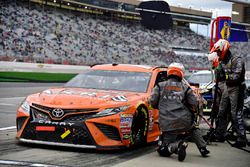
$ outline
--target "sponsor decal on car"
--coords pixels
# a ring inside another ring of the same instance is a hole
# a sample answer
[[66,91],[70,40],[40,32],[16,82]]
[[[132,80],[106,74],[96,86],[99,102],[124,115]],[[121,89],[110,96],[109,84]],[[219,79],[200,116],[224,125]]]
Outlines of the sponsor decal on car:
[[149,118],[149,131],[152,131],[153,129],[154,121],[153,114],[153,110],[151,109],[148,110]]
[[121,131],[121,133],[125,134],[130,133],[131,133],[131,128],[122,128]]
[[133,118],[133,114],[121,114],[120,117],[120,130],[122,135],[122,139],[125,140],[130,139],[131,135],[131,129]]
[[70,126],[74,125],[74,123],[68,122],[56,122],[43,120],[39,120],[38,123],[42,124],[53,125],[66,126]]
[[132,122],[132,117],[121,117],[120,121],[122,122],[120,123],[128,123]]
[[55,131],[55,127],[53,126],[36,126],[36,131],[52,131],[50,132]]
[[120,114],[121,117],[133,117],[133,114]]
[[120,128],[131,128],[132,123],[133,119],[133,115],[131,114],[121,114],[120,117]]
[[119,96],[116,96],[110,99],[114,100],[112,101],[121,102],[125,102],[129,100],[124,96],[122,95],[117,95]]
[[103,95],[105,96],[101,96],[98,98],[105,99],[106,99],[110,97],[110,95]]
[[[146,120],[145,119],[145,124],[148,125],[148,116],[147,112],[143,107],[141,110],[144,115]],[[148,130],[147,128],[149,127],[145,126],[144,133],[145,136]]]
[[68,136],[71,132],[72,131],[68,130],[64,132],[60,137],[63,139]]
[[85,96],[96,97],[96,92],[82,92],[81,91],[80,96]]
[[122,134],[122,139],[125,140],[130,139],[131,135],[130,133],[128,134]]

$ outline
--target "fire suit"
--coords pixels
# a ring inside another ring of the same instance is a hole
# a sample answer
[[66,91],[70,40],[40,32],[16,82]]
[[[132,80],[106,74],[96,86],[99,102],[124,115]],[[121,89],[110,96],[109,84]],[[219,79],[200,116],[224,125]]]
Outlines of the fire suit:
[[216,81],[218,84],[218,91],[214,93],[217,93],[216,99],[215,100],[216,104],[213,104],[217,106],[218,106],[217,111],[212,111],[214,112],[218,112],[217,117],[215,133],[215,140],[224,142],[223,141],[225,140],[226,130],[229,122],[230,116],[230,114],[226,111],[230,110],[230,106],[229,104],[230,102],[226,87],[225,82],[226,84],[226,76],[225,72],[222,68],[221,62],[218,67],[215,70],[215,75]]
[[227,93],[230,100],[231,114],[232,118],[233,126],[236,131],[237,135],[237,141],[241,142],[245,142],[246,141],[246,137],[244,125],[243,120],[243,105],[244,101],[245,79],[245,65],[243,59],[240,57],[234,57],[232,56],[230,51],[229,51],[222,62],[222,66],[225,72],[226,78],[226,85],[225,87],[227,91],[223,91],[225,92],[225,94],[223,94],[223,99],[227,96],[226,94]]
[[160,147],[166,150],[166,155],[161,156],[168,156],[172,153],[176,153],[177,149],[178,149],[178,145],[181,141],[177,138],[180,133],[189,131],[198,148],[206,147],[206,143],[203,139],[200,133],[199,129],[193,129],[194,115],[193,111],[195,111],[197,106],[198,106],[198,102],[191,88],[175,78],[169,78],[168,80],[163,82],[159,83],[159,86],[155,86],[152,92],[151,96],[149,100],[149,104],[153,107],[159,109],[159,124],[162,134],[161,136],[162,140],[160,144],[159,142]]

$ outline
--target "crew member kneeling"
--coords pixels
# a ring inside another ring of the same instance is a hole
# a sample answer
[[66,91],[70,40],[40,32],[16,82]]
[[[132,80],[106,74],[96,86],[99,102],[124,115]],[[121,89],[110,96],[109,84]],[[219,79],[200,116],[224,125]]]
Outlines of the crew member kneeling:
[[[162,134],[160,138],[161,143],[157,151],[162,156],[167,157],[174,153],[178,155],[178,160],[183,161],[186,156],[186,149],[188,145],[183,139],[179,138],[180,134],[188,132],[194,133],[192,137],[199,138],[196,142],[197,145],[203,156],[205,156],[210,153],[206,148],[206,144],[201,135],[197,135],[196,131],[191,131],[193,127],[194,119],[194,113],[198,105],[197,99],[191,88],[182,82],[184,75],[184,66],[180,63],[171,63],[167,71],[168,80],[163,82],[159,83],[159,85],[155,86],[152,92],[151,96],[149,100],[149,104],[154,108],[158,108],[160,116],[159,119],[159,123]],[[199,144],[197,141],[201,141]]]

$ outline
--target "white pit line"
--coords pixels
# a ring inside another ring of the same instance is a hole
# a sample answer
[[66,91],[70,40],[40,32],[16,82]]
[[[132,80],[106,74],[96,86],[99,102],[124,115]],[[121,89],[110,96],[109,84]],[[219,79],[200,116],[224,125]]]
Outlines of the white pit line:
[[56,165],[41,164],[39,163],[25,162],[20,161],[8,160],[0,160],[0,164],[5,165],[15,165],[22,166],[37,167],[60,167]]
[[26,97],[5,97],[7,98],[4,97],[2,98],[0,98],[1,101],[2,99],[5,100],[18,99],[22,99]]
[[0,103],[0,107],[1,105],[4,106],[16,106],[16,104],[3,103]]
[[0,131],[8,130],[13,129],[17,128],[15,127],[17,126],[12,126],[8,127],[0,128]]

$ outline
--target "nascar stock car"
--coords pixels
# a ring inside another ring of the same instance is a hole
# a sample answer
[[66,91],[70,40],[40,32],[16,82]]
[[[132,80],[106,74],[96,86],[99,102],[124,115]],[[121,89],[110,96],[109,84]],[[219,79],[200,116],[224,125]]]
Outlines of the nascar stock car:
[[96,65],[78,75],[67,83],[62,87],[52,88],[39,93],[28,96],[17,110],[17,138],[19,142],[77,147],[103,149],[110,149],[124,147],[155,141],[160,134],[158,124],[158,111],[150,108],[147,101],[152,89],[156,83],[166,79],[167,73],[167,68],[132,65],[110,64],[108,65]]
[[115,64],[107,64],[105,65],[96,65],[78,75],[61,87],[51,88],[35,94],[30,95],[25,99],[17,110],[17,115],[16,119],[17,127],[17,134],[16,136],[18,143],[29,143],[83,148],[104,149],[113,149],[124,148],[152,142],[157,140],[160,133],[158,122],[159,113],[157,109],[152,109],[148,104],[148,99],[154,86],[158,83],[167,79],[167,67],[157,67],[137,65]]

